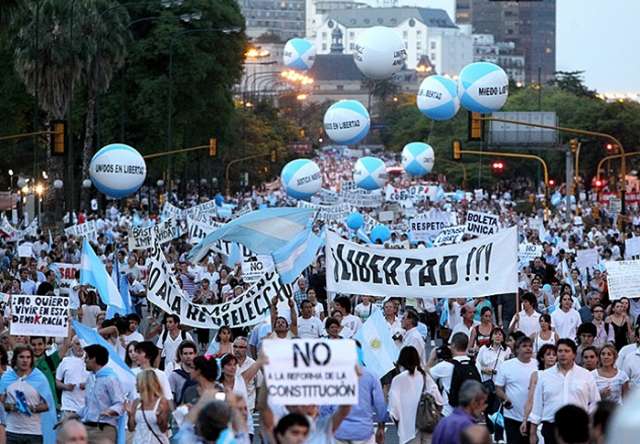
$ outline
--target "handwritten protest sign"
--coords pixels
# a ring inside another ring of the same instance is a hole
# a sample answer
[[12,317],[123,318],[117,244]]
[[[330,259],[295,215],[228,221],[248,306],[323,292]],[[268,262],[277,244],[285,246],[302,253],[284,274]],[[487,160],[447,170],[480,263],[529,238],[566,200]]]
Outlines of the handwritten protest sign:
[[266,271],[272,271],[274,268],[273,258],[269,255],[256,255],[258,256],[245,257],[242,263],[242,276],[244,281],[249,282],[257,282]]
[[66,235],[72,235],[77,237],[92,236],[97,230],[96,223],[93,219],[82,224],[67,227],[64,231]]
[[430,240],[439,234],[442,230],[450,225],[451,218],[449,214],[440,210],[433,209],[425,213],[421,214],[410,220],[409,224],[410,230],[413,234],[413,238],[417,241],[425,241]]
[[590,249],[578,250],[576,256],[576,265],[581,274],[582,274],[586,277],[596,266],[597,268],[600,258],[600,256],[596,248]]
[[269,398],[274,404],[287,405],[353,405],[358,403],[358,380],[355,368],[357,361],[357,355],[354,340],[299,339],[283,340],[266,339],[263,343],[263,349],[269,361],[264,370]]
[[632,237],[625,240],[625,259],[630,260],[636,259],[640,259],[640,237]]
[[541,257],[543,250],[543,246],[529,243],[520,243],[518,250],[518,259],[521,266],[527,266],[536,257]]
[[65,296],[14,295],[11,296],[11,314],[10,335],[68,337],[68,314],[69,298]]
[[623,297],[632,298],[636,298],[640,297],[640,260],[632,260],[630,261],[609,261],[605,263],[607,274],[607,281],[610,300],[619,299]]
[[466,217],[466,223],[465,234],[469,234],[477,236],[483,236],[497,233],[499,229],[499,220],[498,216],[492,214],[473,211],[468,211]]
[[80,270],[80,264],[62,263],[54,263],[54,268],[56,268],[60,275],[59,288],[61,294],[70,294],[70,287],[75,280],[76,272]]
[[138,249],[145,249],[150,248],[157,243],[161,245],[180,236],[181,233],[180,226],[176,218],[170,218],[147,227],[133,227],[129,232],[128,241],[129,239],[129,249],[133,250]]
[[461,241],[464,235],[466,226],[464,225],[456,225],[458,226],[448,227],[443,229],[438,236],[434,239],[433,244],[434,247],[446,245],[453,244],[457,243]]

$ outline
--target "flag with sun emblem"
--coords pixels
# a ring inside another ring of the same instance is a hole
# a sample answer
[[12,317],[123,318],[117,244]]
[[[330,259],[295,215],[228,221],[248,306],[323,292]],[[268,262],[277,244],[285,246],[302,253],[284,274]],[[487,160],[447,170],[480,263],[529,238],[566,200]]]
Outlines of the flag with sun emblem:
[[362,326],[354,338],[360,342],[362,350],[362,358],[367,369],[373,373],[376,377],[380,378],[394,368],[395,362],[398,356],[399,351],[392,338],[391,331],[385,320],[381,310],[376,310],[373,313]]

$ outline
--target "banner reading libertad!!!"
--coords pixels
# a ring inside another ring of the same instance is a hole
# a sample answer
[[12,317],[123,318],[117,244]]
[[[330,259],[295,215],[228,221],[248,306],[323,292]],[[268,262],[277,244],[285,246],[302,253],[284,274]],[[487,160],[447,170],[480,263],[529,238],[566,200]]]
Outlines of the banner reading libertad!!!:
[[347,241],[333,232],[328,232],[326,246],[327,290],[332,292],[378,296],[429,297],[447,298],[466,297],[477,297],[516,292],[517,286],[517,228],[513,227],[490,236],[454,245],[426,249],[406,250],[372,248]]
[[281,285],[278,275],[274,272],[267,272],[247,290],[240,295],[229,301],[219,304],[193,304],[185,297],[160,248],[156,246],[152,250],[149,272],[147,297],[149,301],[167,313],[173,313],[179,316],[182,324],[199,328],[216,329],[222,326],[239,327],[254,325],[264,320],[268,316],[269,302],[276,295],[280,302],[292,297],[293,292],[290,285]]

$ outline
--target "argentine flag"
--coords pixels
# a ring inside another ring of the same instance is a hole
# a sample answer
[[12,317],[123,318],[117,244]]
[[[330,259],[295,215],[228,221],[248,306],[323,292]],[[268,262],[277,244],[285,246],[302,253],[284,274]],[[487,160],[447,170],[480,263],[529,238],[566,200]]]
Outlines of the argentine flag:
[[281,281],[284,284],[292,284],[302,273],[315,260],[318,249],[324,244],[324,231],[320,236],[316,236],[310,227],[300,233],[287,244],[272,253],[273,260]]
[[395,362],[397,359],[399,351],[393,340],[390,329],[384,317],[382,310],[375,310],[362,326],[353,338],[360,342],[362,350],[364,363],[367,369],[373,373],[377,378],[381,378],[395,367]]
[[116,307],[124,310],[126,307],[121,295],[115,283],[111,277],[107,272],[103,263],[93,250],[86,237],[83,243],[81,258],[80,275],[80,285],[89,285],[95,287],[101,299],[106,305]]

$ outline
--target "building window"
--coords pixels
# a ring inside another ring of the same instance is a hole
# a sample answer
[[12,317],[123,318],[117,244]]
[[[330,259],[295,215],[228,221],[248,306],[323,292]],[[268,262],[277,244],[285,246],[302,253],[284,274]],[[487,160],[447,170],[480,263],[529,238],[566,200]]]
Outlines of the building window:
[[340,91],[344,90],[344,85],[338,84],[340,85],[336,85],[336,90]]
[[322,32],[322,40],[326,40],[327,38],[327,34],[326,32]]
[[355,34],[354,32],[350,32],[349,34],[349,38],[351,39],[355,39]]
[[408,31],[403,31],[403,38],[406,40],[408,37]]
[[326,43],[322,43],[322,50],[325,51],[326,51],[327,48],[327,44]]
[[355,45],[354,44],[353,42],[350,42],[349,47],[350,50],[353,50]]
[[436,54],[432,52],[429,57],[431,61],[435,61],[436,59]]
[[435,50],[437,46],[437,43],[435,41],[431,41],[430,44],[430,48],[431,50]]

